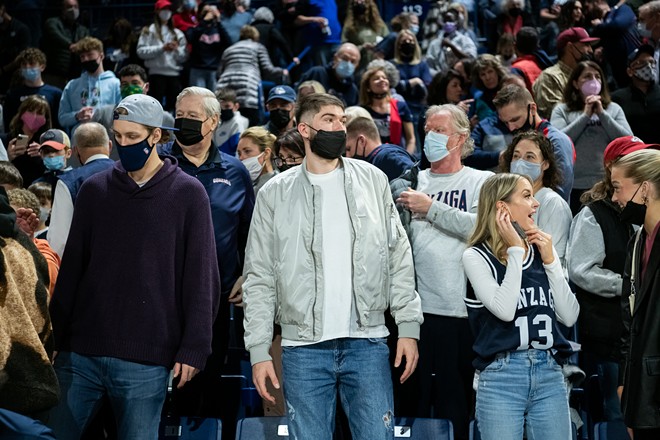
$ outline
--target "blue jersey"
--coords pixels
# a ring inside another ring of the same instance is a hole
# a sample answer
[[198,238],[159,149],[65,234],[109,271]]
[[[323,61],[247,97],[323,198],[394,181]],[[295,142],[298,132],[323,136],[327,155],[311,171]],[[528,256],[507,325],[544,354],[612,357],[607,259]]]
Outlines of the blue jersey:
[[[557,361],[563,363],[572,352],[570,345],[559,329],[556,317],[553,296],[540,254],[535,246],[530,246],[528,254],[524,261],[520,293],[514,319],[510,322],[503,321],[495,316],[479,301],[474,297],[470,287],[468,296],[465,300],[469,321],[475,337],[474,350],[477,356],[473,364],[477,370],[482,370],[492,362],[497,354],[510,351],[533,349],[550,350]],[[480,244],[473,247],[486,261],[490,267],[492,275],[500,285],[505,277],[506,266],[500,262],[485,244]]]

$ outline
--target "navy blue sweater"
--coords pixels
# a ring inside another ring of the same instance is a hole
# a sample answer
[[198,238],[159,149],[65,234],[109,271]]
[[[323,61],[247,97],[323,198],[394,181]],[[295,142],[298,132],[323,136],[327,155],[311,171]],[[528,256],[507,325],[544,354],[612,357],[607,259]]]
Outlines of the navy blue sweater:
[[56,349],[92,356],[108,356],[131,361],[172,367],[176,361],[202,369],[211,351],[212,326],[217,312],[220,290],[220,283],[214,243],[209,200],[202,185],[179,169],[174,158],[164,156],[164,165],[142,188],[136,184],[118,162],[111,168],[87,179],[80,189],[56,287],[50,306]]

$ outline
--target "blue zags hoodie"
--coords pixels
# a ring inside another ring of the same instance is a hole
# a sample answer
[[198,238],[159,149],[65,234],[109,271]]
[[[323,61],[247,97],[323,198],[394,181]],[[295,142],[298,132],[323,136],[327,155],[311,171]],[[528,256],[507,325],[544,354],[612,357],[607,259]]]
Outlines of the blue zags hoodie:
[[78,124],[75,116],[77,112],[84,107],[88,106],[93,107],[100,107],[106,105],[116,105],[121,101],[120,86],[120,82],[112,71],[106,71],[95,77],[84,71],[80,77],[68,82],[62,94],[58,116],[60,125],[71,134]]

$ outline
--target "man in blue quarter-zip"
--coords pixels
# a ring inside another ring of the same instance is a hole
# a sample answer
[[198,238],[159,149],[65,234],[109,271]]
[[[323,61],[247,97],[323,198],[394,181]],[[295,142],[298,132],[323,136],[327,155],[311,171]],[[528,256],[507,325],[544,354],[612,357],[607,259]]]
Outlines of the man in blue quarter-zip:
[[[229,341],[230,317],[230,304],[241,304],[241,275],[244,253],[254,202],[253,186],[248,171],[237,158],[219,151],[213,140],[214,133],[220,121],[221,106],[214,93],[207,89],[193,86],[185,89],[177,96],[175,114],[176,142],[168,148],[168,153],[176,158],[179,166],[185,173],[198,179],[204,186],[210,200],[216,249],[222,288],[219,310],[214,326],[213,339],[213,352],[204,371],[178,396],[179,405],[190,409],[190,405],[197,405],[192,411],[199,411],[203,414],[215,414],[226,399],[217,389]],[[240,333],[240,309],[234,309],[234,321],[239,323],[235,330]],[[199,407],[200,400],[204,405]]]

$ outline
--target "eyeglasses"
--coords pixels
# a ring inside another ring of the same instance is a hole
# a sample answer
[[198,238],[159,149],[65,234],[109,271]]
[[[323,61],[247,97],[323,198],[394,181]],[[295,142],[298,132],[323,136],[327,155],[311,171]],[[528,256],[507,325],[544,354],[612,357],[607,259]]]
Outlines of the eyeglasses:
[[285,157],[279,156],[275,158],[275,162],[278,167],[280,167],[284,165],[284,164],[291,165],[296,165],[303,161],[303,157],[301,156],[291,156]]

